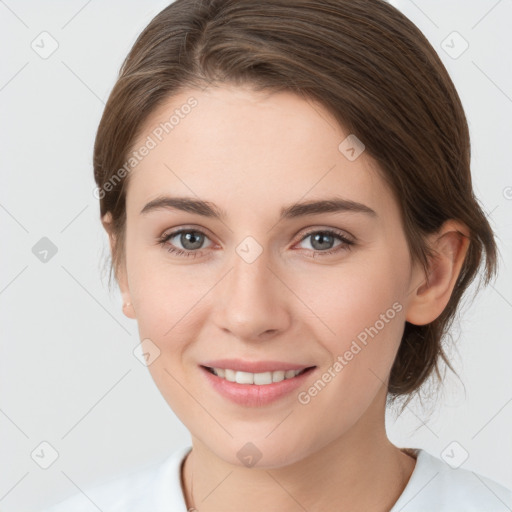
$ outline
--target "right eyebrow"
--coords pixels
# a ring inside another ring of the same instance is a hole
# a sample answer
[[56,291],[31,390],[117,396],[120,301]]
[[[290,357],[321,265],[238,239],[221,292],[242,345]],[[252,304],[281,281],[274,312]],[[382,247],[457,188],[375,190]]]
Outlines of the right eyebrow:
[[226,212],[220,209],[213,203],[206,201],[185,197],[179,197],[161,196],[147,203],[141,211],[140,214],[146,214],[155,210],[168,209],[174,209],[218,219],[226,219],[227,215]]

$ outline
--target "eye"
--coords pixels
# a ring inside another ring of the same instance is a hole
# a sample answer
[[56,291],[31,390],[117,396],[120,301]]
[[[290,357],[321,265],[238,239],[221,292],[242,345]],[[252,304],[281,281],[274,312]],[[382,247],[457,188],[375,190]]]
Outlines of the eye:
[[[334,230],[317,230],[315,231],[311,231],[304,236],[301,240],[302,242],[308,239],[311,240],[310,244],[314,252],[313,257],[329,255],[343,251],[350,250],[351,246],[355,244],[355,242],[351,240],[342,233]],[[338,245],[333,245],[336,240],[340,242]]]
[[[201,254],[200,248],[201,249],[205,239],[208,239],[205,233],[197,229],[184,228],[165,234],[157,241],[163,247],[170,246],[166,249],[170,253],[174,253],[179,256],[196,256]],[[176,243],[180,244],[184,248],[176,247]],[[170,243],[173,239],[177,239],[174,242]]]

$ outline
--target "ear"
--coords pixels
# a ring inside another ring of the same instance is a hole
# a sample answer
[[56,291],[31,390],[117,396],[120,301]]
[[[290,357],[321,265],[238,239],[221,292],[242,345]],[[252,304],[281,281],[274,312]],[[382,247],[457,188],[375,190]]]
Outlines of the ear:
[[[123,302],[123,313],[129,318],[135,319],[136,318],[130,294],[127,277],[126,266],[124,260],[121,265],[121,268],[115,269],[115,276],[119,286]],[[102,224],[108,235],[111,255],[113,256],[116,245],[116,238],[113,232],[112,225],[112,219],[111,212],[107,212],[102,219]]]
[[448,303],[465,258],[469,245],[469,229],[464,224],[454,220],[448,220],[443,225],[440,230],[429,237],[430,244],[435,251],[435,255],[430,262],[428,275],[416,265],[411,282],[417,286],[412,291],[406,314],[406,321],[416,325],[425,325],[435,320],[442,312]]

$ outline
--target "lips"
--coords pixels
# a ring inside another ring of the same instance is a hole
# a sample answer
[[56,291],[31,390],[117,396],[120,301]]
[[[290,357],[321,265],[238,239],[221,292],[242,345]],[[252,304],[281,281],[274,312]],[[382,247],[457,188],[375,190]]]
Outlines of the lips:
[[310,375],[314,373],[317,367],[308,363],[272,360],[260,361],[252,361],[235,358],[227,358],[207,361],[199,365],[206,380],[215,391],[228,400],[242,406],[251,407],[261,407],[293,396],[293,391],[303,385],[308,380],[314,378]]

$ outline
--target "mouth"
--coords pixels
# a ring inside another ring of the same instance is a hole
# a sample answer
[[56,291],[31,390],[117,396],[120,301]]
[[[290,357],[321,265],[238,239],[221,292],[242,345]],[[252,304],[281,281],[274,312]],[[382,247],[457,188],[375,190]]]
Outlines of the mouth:
[[302,369],[290,370],[279,370],[256,373],[242,371],[226,368],[210,367],[201,365],[205,370],[219,378],[226,381],[243,385],[248,385],[265,386],[280,382],[287,380],[293,379],[311,371],[316,368],[316,366],[306,367]]
[[285,403],[293,398],[295,391],[302,387],[308,386],[308,382],[312,381],[316,372],[320,368],[299,362],[272,360],[252,360],[237,358],[227,358],[201,362],[198,366],[208,388],[217,393],[220,397],[238,405],[249,407],[261,407],[276,403]]
[[199,367],[209,387],[225,399],[240,406],[249,407],[263,407],[274,403],[292,399],[294,392],[303,386],[307,386],[317,368],[313,366],[294,370],[279,370],[257,373],[253,373],[200,365]]

